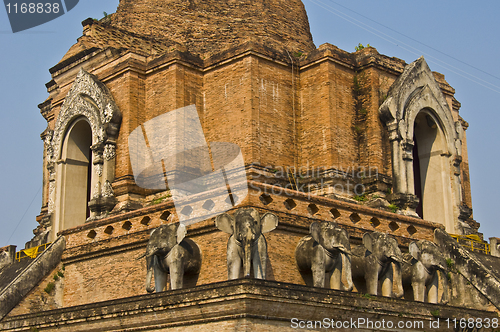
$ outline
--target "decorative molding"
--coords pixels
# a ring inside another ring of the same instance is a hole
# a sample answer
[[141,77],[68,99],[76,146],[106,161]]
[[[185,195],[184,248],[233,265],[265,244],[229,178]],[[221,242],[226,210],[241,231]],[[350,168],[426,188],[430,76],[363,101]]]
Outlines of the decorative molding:
[[94,164],[94,168],[96,173],[97,173],[99,177],[101,177],[103,173],[103,164],[99,163],[98,164]]
[[116,146],[113,144],[106,144],[103,155],[106,160],[109,161],[115,158],[116,156]]
[[106,181],[103,187],[102,192],[102,197],[113,197],[115,196],[110,181],[106,180]]
[[49,183],[48,208],[48,213],[50,214],[54,212],[55,206],[54,198],[55,186],[55,181],[50,181]]
[[[93,75],[81,69],[64,101],[56,121],[53,131],[47,128],[42,137],[45,145],[49,182],[48,209],[49,214],[55,212],[56,190],[56,165],[61,155],[62,146],[68,129],[74,121],[80,118],[85,118],[89,123],[92,134],[92,158],[94,166],[94,174],[101,178],[104,173],[104,161],[103,154],[105,147],[114,146],[117,138],[121,120],[121,114],[108,88]],[[109,210],[110,202],[102,202],[101,188],[107,195],[111,194],[106,186],[102,188],[100,181],[90,180],[96,185],[91,195],[95,201],[93,206],[98,218],[104,210]],[[105,172],[109,178],[101,180],[113,180],[114,168]],[[108,147],[106,156],[112,155]]]
[[101,191],[100,193],[101,183],[98,181],[94,187],[92,198],[95,199],[97,199],[101,197]]
[[113,99],[111,94],[105,85],[99,81],[96,77],[81,69],[77,76],[73,85],[65,99],[55,125],[52,137],[49,144],[51,148],[48,154],[48,160],[53,161],[59,158],[63,139],[67,129],[73,120],[81,116],[85,117],[89,122],[92,132],[92,144],[104,143],[110,140],[114,142],[118,133],[116,129],[121,124],[121,114]]
[[[448,203],[443,205],[442,210],[443,217],[437,213],[430,218],[441,218],[449,232],[455,232],[456,224],[461,197],[460,164],[462,152],[463,127],[462,123],[454,121],[451,110],[447,102],[440,85],[423,57],[406,66],[403,72],[393,84],[390,89],[388,96],[379,109],[380,118],[387,128],[391,142],[393,184],[394,194],[390,201],[403,208],[405,214],[417,216],[415,212],[418,202],[414,193],[413,154],[415,121],[418,115],[425,110],[427,120],[431,119],[443,136],[443,145],[439,152],[441,157],[446,158],[443,162],[442,170],[450,173],[450,191],[447,195],[447,189],[443,188],[443,200],[447,200],[453,206],[450,210]],[[424,211],[424,219],[428,217]],[[448,183],[442,185],[447,187]],[[429,203],[424,203],[424,207]]]

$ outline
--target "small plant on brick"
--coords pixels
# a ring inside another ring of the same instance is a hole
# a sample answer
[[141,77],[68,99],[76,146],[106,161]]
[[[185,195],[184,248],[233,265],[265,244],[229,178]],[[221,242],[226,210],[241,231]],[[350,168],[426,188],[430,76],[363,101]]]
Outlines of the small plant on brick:
[[440,315],[440,311],[438,308],[437,310],[431,311],[430,312],[432,316],[437,317]]
[[59,272],[58,270],[57,275],[62,278],[63,276],[64,278],[64,273],[60,271]]
[[160,203],[167,197],[165,196],[161,197],[160,197],[151,201],[151,205],[161,204]]
[[34,327],[31,327],[30,330],[30,332],[39,332],[38,328]]
[[394,213],[396,213],[398,210],[398,206],[394,204],[391,204],[387,207]]
[[45,292],[49,294],[53,289],[54,289],[55,285],[53,282],[49,282],[45,288],[44,289]]
[[449,269],[453,269],[455,264],[454,265],[454,261],[450,258],[447,258],[446,261],[446,263]]
[[[352,127],[358,144],[362,144],[362,143],[366,138],[366,130],[367,126],[366,122],[368,117],[369,110],[371,106],[370,100],[371,96],[370,89],[370,76],[363,72],[356,72],[353,77],[352,94],[355,108],[356,112],[356,116]],[[365,153],[358,148],[358,154]]]
[[357,75],[355,75],[353,79],[353,88],[355,92],[355,93],[359,94],[362,88]]
[[352,198],[355,198],[353,199],[359,202],[364,202],[368,200],[367,196],[365,195],[367,194],[362,194],[364,195],[356,195]]
[[355,45],[355,50],[358,51],[359,51],[365,48],[372,47],[370,44],[367,44],[366,47],[361,43],[359,43],[356,47]]
[[384,92],[379,91],[379,107],[383,104],[388,97],[388,94],[386,93],[382,93]]
[[59,280],[59,276],[56,272],[56,275],[55,273],[53,277],[54,281],[58,281]]

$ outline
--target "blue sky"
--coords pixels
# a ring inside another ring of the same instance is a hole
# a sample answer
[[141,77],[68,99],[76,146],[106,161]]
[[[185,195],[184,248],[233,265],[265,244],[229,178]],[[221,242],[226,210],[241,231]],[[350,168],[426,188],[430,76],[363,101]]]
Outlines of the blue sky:
[[[500,162],[498,144],[494,141],[500,121],[499,105],[500,89],[500,65],[497,59],[500,53],[498,17],[500,1],[431,0],[411,1],[389,0],[303,0],[307,9],[312,33],[316,46],[328,42],[350,52],[359,43],[370,44],[383,54],[400,58],[410,63],[423,54],[432,70],[445,74],[447,80],[456,90],[456,97],[462,104],[461,115],[471,125],[467,131],[474,215],[486,237],[500,236],[496,207],[498,178],[496,165]],[[0,131],[4,137],[0,145],[0,170],[3,175],[0,196],[0,246],[14,244],[21,248],[33,236],[32,231],[37,225],[35,219],[41,208],[42,160],[43,145],[39,135],[46,127],[46,123],[36,106],[48,97],[45,86],[51,79],[48,69],[57,63],[82,34],[81,21],[89,17],[102,18],[103,12],[114,13],[119,0],[81,0],[75,8],[60,18],[24,32],[12,34],[5,9],[0,9],[0,105]]]

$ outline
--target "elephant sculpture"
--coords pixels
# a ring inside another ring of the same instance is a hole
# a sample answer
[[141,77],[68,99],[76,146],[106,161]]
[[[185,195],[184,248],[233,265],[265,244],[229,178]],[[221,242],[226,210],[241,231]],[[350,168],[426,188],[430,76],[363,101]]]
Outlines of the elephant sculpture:
[[[319,222],[315,221],[310,226],[310,235],[303,237],[299,242],[296,248],[295,255],[298,268],[302,272],[312,271],[313,283],[314,287],[325,287],[325,279],[329,281],[329,288],[339,290],[344,290],[351,291],[353,287],[351,272],[351,262],[349,236],[346,230],[340,227],[334,222]],[[342,277],[343,271],[345,275],[346,285],[342,284]]]
[[[199,272],[201,265],[201,256],[199,248],[195,242],[190,239],[186,239],[186,228],[184,224],[180,223],[173,223],[166,225],[162,225],[152,231],[147,245],[145,254],[147,266],[146,289],[150,293],[155,291],[159,292],[164,290],[167,280],[167,275],[170,274],[170,285],[172,290],[183,288],[183,280],[184,274],[195,273]],[[154,270],[154,287],[151,286],[151,281]]]
[[445,304],[449,302],[449,292],[447,274],[448,270],[446,261],[443,254],[434,242],[426,240],[422,240],[417,242],[411,242],[409,248],[410,258],[403,267],[403,281],[406,283],[411,282],[413,292],[414,300],[422,302],[426,301],[430,303],[438,303],[438,297],[441,290],[442,296],[440,303]]
[[229,238],[227,246],[227,258],[228,278],[230,280],[239,278],[242,265],[243,265],[243,277],[250,277],[251,266],[253,266],[254,277],[260,279],[266,279],[267,248],[267,244],[263,234],[274,230],[278,224],[278,217],[271,213],[266,213],[261,217],[256,209],[252,208],[240,208],[234,214],[234,216],[224,213],[216,217],[215,224],[218,229],[231,235]]
[[[404,294],[402,283],[402,275],[401,267],[403,256],[396,240],[391,236],[387,234],[378,232],[364,233],[362,241],[363,245],[361,245],[352,250],[352,268],[354,277],[364,276],[367,294],[375,295],[379,295],[379,280],[381,284],[381,296],[402,298]],[[392,292],[395,287],[397,292]]]

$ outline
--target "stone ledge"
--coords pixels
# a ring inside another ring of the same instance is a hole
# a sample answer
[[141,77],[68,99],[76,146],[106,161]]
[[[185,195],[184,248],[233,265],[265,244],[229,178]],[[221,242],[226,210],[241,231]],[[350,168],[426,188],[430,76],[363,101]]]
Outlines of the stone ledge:
[[[429,304],[375,296],[366,297],[360,294],[254,279],[240,279],[210,284],[188,289],[151,294],[24,315],[9,317],[0,322],[0,331],[28,331],[32,328],[47,331],[146,331],[195,325],[249,319],[257,323],[276,326],[281,330],[290,330],[290,319],[295,318],[302,320],[322,320],[326,318],[347,320],[361,318],[382,321],[423,321],[426,328],[438,315],[441,319],[450,318],[498,318],[496,313],[443,305]],[[437,331],[444,331],[448,329],[433,329]]]

